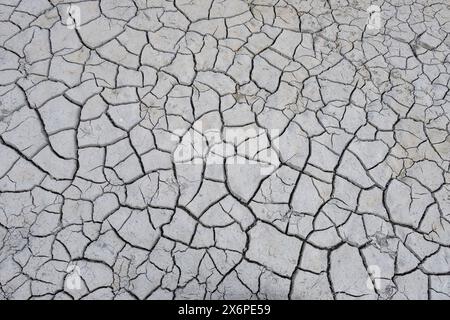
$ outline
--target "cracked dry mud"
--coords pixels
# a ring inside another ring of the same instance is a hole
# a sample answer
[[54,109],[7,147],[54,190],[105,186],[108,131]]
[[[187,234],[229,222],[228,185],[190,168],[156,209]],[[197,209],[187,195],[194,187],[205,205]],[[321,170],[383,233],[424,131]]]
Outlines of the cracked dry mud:
[[[74,1],[81,19],[79,28],[71,28],[70,1],[44,0],[0,0],[0,298],[9,299],[446,299],[450,298],[450,94],[450,10],[448,0],[335,1],[270,0]],[[368,28],[368,6],[380,6],[381,28]],[[234,141],[228,141],[224,131],[242,130]],[[275,164],[267,159],[265,151],[275,154]],[[186,156],[177,162],[179,148]]]

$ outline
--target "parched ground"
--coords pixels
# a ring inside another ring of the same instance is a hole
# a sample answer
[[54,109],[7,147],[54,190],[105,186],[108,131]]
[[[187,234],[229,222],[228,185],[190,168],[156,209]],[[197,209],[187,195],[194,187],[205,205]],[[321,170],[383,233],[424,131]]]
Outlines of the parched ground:
[[[450,7],[448,0],[337,1],[307,0],[114,0],[104,1],[0,0],[0,298],[5,299],[402,299],[449,299],[450,295]],[[379,6],[380,10],[369,17],[369,5]]]

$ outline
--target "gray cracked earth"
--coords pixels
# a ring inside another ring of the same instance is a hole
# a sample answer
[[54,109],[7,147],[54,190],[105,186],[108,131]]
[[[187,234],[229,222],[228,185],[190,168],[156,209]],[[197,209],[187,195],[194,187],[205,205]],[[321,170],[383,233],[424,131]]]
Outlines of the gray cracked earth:
[[[0,0],[0,298],[9,299],[450,299],[450,49],[450,6],[448,0],[334,1],[271,0],[79,1],[35,0]],[[379,25],[373,28],[367,7],[379,5]]]

